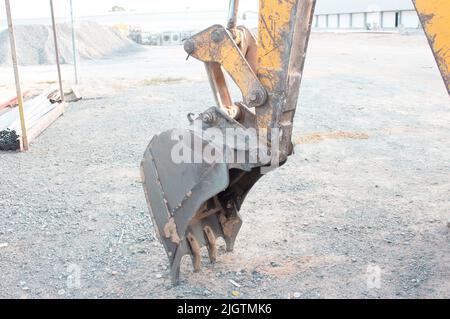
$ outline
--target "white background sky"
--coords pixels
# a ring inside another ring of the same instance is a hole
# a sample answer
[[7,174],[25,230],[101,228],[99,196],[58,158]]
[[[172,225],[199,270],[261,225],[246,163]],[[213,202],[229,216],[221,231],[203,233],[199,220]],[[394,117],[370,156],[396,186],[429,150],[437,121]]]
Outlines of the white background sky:
[[[75,15],[92,15],[105,14],[115,5],[123,7],[127,9],[134,9],[141,12],[154,12],[177,11],[182,11],[188,8],[192,10],[228,10],[228,0],[73,0]],[[18,19],[25,18],[40,18],[49,16],[49,0],[10,0],[14,18]],[[55,11],[57,16],[69,16],[69,0],[54,0]],[[241,10],[256,10],[258,6],[258,0],[240,0],[240,6]],[[0,20],[5,20],[4,1],[0,0]]]

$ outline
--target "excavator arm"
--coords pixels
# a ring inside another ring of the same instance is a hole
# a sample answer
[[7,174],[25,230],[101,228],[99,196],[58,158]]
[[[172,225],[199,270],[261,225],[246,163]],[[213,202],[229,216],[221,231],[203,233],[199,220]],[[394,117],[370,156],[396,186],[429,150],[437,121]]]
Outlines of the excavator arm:
[[[187,255],[191,257],[195,272],[199,271],[202,261],[202,248],[206,247],[211,263],[217,260],[217,238],[225,239],[227,251],[232,251],[242,223],[239,212],[250,190],[263,175],[283,164],[293,152],[292,137],[293,125],[316,0],[260,0],[258,34],[257,39],[247,28],[236,25],[239,0],[230,0],[230,16],[226,27],[216,24],[184,41],[184,49],[189,56],[204,62],[216,104],[196,117],[192,114],[187,115],[191,124],[185,129],[176,129],[164,132],[154,137],[145,152],[141,167],[144,188],[154,224],[160,239],[166,250],[171,266],[171,275],[174,283],[178,283],[182,258]],[[420,16],[448,88],[449,60],[449,5],[447,0],[414,0]],[[242,99],[238,103],[232,100],[228,79],[234,82],[242,94]]]
[[413,0],[416,9],[434,55],[440,70],[448,92],[450,96],[450,1],[446,0]]

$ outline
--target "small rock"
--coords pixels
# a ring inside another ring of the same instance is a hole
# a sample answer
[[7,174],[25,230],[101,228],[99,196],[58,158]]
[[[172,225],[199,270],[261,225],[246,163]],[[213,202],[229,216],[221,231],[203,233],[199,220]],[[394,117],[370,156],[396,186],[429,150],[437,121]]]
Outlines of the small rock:
[[21,289],[24,291],[28,291],[31,289],[29,287],[25,286]]
[[293,295],[293,297],[297,299],[301,297],[301,294],[299,292],[295,292]]
[[8,243],[0,243],[0,248],[4,248],[8,247]]
[[111,272],[112,276],[115,276],[119,273],[117,271],[113,271]]
[[156,273],[155,278],[160,279],[163,277],[162,274],[157,274]]
[[270,263],[271,267],[276,268],[281,266],[279,264],[275,262],[272,262]]
[[352,263],[357,263],[357,259],[353,258],[351,260]]
[[65,293],[66,293],[64,289],[62,289],[58,291],[58,295],[65,295]]

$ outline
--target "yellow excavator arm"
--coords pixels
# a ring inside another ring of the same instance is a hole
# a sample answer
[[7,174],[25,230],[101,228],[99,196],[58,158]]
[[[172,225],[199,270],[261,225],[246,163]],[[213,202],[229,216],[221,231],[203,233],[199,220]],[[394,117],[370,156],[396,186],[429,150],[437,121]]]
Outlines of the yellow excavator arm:
[[446,0],[413,0],[417,12],[424,29],[445,83],[450,96],[450,1]]
[[[201,264],[201,247],[207,247],[211,263],[217,259],[217,237],[225,240],[227,251],[232,251],[242,222],[239,212],[247,195],[258,180],[266,173],[284,164],[293,151],[291,139],[294,119],[316,0],[260,0],[258,34],[256,38],[247,28],[236,25],[239,0],[230,0],[230,16],[226,26],[214,25],[186,40],[183,47],[189,56],[204,62],[217,105],[196,116],[189,113],[188,118],[191,123],[187,129],[176,129],[164,132],[153,138],[145,153],[141,168],[144,187],[153,222],[170,261],[173,282],[178,283],[182,257],[191,256],[195,271],[199,271]],[[419,15],[448,89],[449,85],[450,45],[450,0],[414,0]],[[242,92],[242,101],[233,101],[227,82],[227,75]]]

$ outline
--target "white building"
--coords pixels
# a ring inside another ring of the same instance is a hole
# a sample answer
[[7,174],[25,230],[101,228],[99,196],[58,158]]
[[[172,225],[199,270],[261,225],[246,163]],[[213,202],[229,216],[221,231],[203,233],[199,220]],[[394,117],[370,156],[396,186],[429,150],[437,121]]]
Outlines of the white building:
[[377,30],[412,29],[417,29],[421,28],[420,22],[411,0],[317,0],[316,10],[313,23],[313,27],[317,29],[354,29]]

